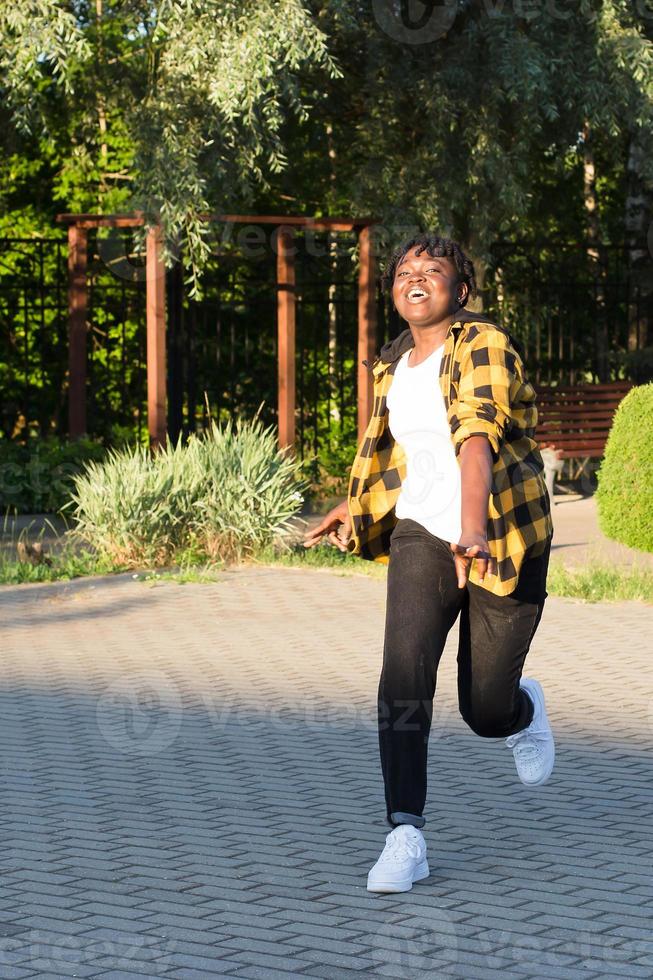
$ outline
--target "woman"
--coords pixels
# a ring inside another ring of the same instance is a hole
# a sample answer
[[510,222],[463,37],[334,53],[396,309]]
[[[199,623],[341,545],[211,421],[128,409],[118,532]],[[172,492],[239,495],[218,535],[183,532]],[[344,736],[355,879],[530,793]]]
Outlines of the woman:
[[411,238],[392,255],[382,281],[408,328],[383,348],[371,367],[374,377],[374,410],[350,472],[348,498],[330,512],[303,543],[310,548],[325,536],[333,545],[368,559],[389,563],[383,664],[378,691],[379,741],[389,832],[384,850],[368,876],[368,891],[404,892],[429,874],[423,834],[428,742],[438,665],[448,633],[459,616],[458,693],[461,716],[478,736],[507,739],[523,784],[538,787],[550,777],[554,761],[554,743],[539,682],[520,675],[543,610],[552,527],[541,458],[533,437],[537,418],[534,390],[526,379],[519,347],[507,332],[483,315],[463,309],[476,290],[473,265],[456,242],[428,233]]

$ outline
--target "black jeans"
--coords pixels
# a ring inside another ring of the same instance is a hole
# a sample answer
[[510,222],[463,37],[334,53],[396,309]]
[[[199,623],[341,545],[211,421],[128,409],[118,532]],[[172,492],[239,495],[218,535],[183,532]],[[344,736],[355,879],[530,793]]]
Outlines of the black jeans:
[[422,828],[427,785],[427,753],[438,666],[449,631],[460,614],[460,631],[458,653],[458,694],[460,714],[475,733],[486,738],[506,737],[530,725],[534,704],[519,686],[523,665],[544,607],[550,541],[544,555],[524,560],[515,592],[501,597],[471,583],[459,590],[450,544],[436,537],[415,521],[400,518],[392,534],[388,572],[384,654],[378,693],[379,742],[388,822],[393,826],[405,822]]

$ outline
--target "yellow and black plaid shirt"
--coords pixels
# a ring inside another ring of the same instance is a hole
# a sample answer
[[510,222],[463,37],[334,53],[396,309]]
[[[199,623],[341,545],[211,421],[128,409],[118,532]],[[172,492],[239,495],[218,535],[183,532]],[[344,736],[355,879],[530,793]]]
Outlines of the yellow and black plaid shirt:
[[[541,456],[534,438],[537,416],[534,389],[526,378],[522,358],[509,334],[482,315],[461,310],[447,335],[440,367],[440,382],[456,455],[465,439],[479,434],[488,437],[494,462],[488,514],[487,534],[490,551],[497,563],[497,572],[480,580],[473,561],[468,579],[498,595],[509,595],[516,587],[523,557],[541,555],[553,530]],[[348,505],[353,527],[348,550],[366,559],[388,563],[391,533],[397,522],[394,510],[406,472],[406,456],[401,446],[394,440],[388,425],[387,397],[400,356],[415,344],[408,328],[393,341],[385,345],[371,367],[374,377],[374,402],[372,416],[352,466],[349,480]]]

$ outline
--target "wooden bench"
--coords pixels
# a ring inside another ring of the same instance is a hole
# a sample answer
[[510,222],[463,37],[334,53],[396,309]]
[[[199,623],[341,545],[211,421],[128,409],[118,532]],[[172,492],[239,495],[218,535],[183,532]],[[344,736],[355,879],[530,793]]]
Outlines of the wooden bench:
[[538,422],[536,437],[543,455],[547,485],[552,503],[555,477],[560,473],[565,459],[578,460],[578,466],[572,478],[577,479],[582,475],[589,460],[602,457],[616,409],[623,398],[634,385],[629,380],[609,383],[550,387],[537,387]]

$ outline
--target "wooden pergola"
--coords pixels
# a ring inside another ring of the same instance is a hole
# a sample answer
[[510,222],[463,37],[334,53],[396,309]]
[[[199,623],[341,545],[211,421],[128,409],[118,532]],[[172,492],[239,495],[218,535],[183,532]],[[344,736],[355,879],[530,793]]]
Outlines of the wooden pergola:
[[[294,241],[298,228],[322,231],[357,231],[359,242],[357,375],[357,425],[359,442],[363,435],[372,410],[372,375],[362,362],[373,358],[376,344],[376,275],[370,239],[370,226],[376,223],[375,219],[306,218],[301,216],[217,215],[206,219],[225,222],[275,225],[277,235],[278,418],[279,447],[294,447],[296,394],[295,365],[296,311]],[[76,439],[86,432],[86,362],[88,286],[87,281],[88,247],[88,229],[102,227],[125,228],[145,225],[145,218],[140,213],[101,216],[90,214],[60,214],[56,221],[68,226],[69,386],[69,436]],[[152,448],[165,444],[167,427],[166,398],[166,347],[165,272],[162,255],[163,237],[159,226],[148,226],[146,237],[146,307],[147,351],[148,427]]]

